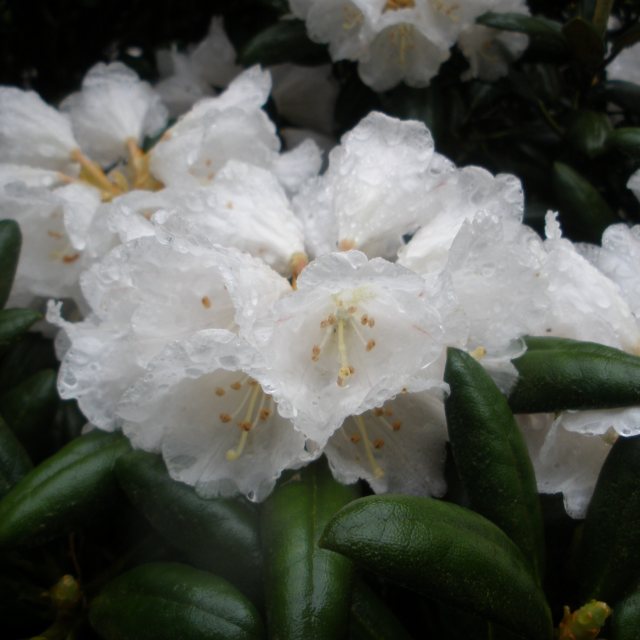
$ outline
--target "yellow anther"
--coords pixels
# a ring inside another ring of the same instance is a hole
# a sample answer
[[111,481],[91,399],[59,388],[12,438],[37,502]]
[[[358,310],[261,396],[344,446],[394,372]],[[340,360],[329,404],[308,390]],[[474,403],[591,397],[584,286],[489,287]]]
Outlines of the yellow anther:
[[343,239],[339,241],[338,245],[338,249],[341,251],[347,251],[355,248],[356,244],[354,240],[350,239]]
[[487,352],[486,348],[482,346],[478,346],[477,348],[470,352],[470,354],[474,359],[479,360],[480,360],[485,357]]
[[235,381],[229,385],[232,390],[240,390],[242,386],[242,383],[239,381]]
[[201,299],[202,306],[207,309],[209,309],[211,306],[211,299],[207,296],[203,296]]
[[378,450],[382,448],[383,447],[385,443],[383,439],[377,438],[379,439],[374,440],[373,443],[374,448]]
[[215,390],[215,394],[220,397],[224,396],[226,392],[224,388],[220,387],[217,387]]
[[368,324],[369,319],[367,314],[363,314],[361,318],[361,323],[364,327],[365,326]]
[[357,444],[361,441],[361,437],[359,434],[355,434],[350,437],[350,441],[355,444]]
[[389,11],[393,11],[408,8],[415,8],[415,0],[387,0],[387,1],[384,7],[383,12]]
[[372,350],[376,345],[376,344],[375,340],[371,339],[367,342],[366,347],[366,351],[368,352]]
[[401,421],[396,420],[391,424],[393,431],[397,431],[396,432],[400,430],[402,425]]
[[271,410],[267,408],[262,408],[259,413],[259,417],[261,421],[266,421],[271,415]]
[[252,423],[251,423],[247,421],[243,421],[237,424],[242,431],[250,432],[252,428]]
[[317,361],[318,361],[320,356],[321,350],[319,346],[315,344],[312,348],[312,361],[316,362]]
[[231,422],[232,418],[232,416],[227,413],[220,413],[219,416],[220,421],[224,423],[227,423]]
[[308,256],[304,253],[300,252],[296,252],[291,256],[290,261],[290,265],[292,276],[292,288],[295,290],[297,287],[297,279],[302,271],[307,266],[309,261]]
[[62,262],[66,264],[71,264],[75,262],[80,258],[80,254],[76,253],[72,254],[66,254],[62,256]]

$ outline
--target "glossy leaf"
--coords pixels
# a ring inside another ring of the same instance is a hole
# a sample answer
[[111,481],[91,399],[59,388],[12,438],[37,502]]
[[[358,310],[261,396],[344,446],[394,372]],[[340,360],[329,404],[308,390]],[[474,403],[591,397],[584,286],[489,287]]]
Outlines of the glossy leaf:
[[618,221],[606,202],[597,190],[581,175],[566,164],[556,162],[553,166],[552,184],[556,196],[560,204],[560,217],[563,228],[574,240],[581,240],[599,243],[602,233],[606,227]]
[[528,350],[513,362],[520,375],[509,397],[509,403],[514,413],[553,412],[574,409],[593,409],[632,406],[640,403],[640,358],[600,344],[558,338],[530,337],[526,339]]
[[609,134],[612,128],[608,117],[604,114],[598,112],[585,110],[579,112],[575,115],[567,132],[567,140],[576,150],[590,158],[594,158],[603,153],[606,149],[606,145]]
[[551,617],[544,597],[531,574],[527,563],[519,550],[500,529],[481,516],[456,505],[426,498],[387,495],[364,498],[347,505],[329,523],[321,539],[321,546],[343,554],[363,568],[424,595],[462,610],[477,614],[531,640],[550,640],[552,633]]
[[257,513],[246,501],[220,498],[207,500],[198,496],[193,488],[170,478],[162,459],[158,456],[141,451],[133,451],[121,457],[116,464],[116,472],[119,483],[132,503],[167,541],[185,553],[187,558],[200,568],[208,570],[231,582],[250,598],[252,602],[260,603],[263,599]]
[[33,544],[50,539],[91,522],[92,518],[99,514],[103,514],[110,501],[115,497],[117,485],[113,468],[118,457],[129,449],[128,440],[120,435],[96,431],[75,440],[24,476],[7,494],[0,502],[0,546],[12,546]]
[[329,62],[326,47],[313,42],[309,39],[304,22],[299,20],[281,20],[257,34],[243,49],[239,56],[239,61],[245,66],[260,64],[264,66],[285,63],[307,64],[311,65]]
[[325,462],[321,460],[292,474],[279,484],[262,508],[262,543],[265,568],[265,587],[269,636],[283,640],[336,640],[347,637],[351,596],[352,564],[344,557],[319,548],[317,543],[326,524],[336,511],[359,495],[357,487],[341,485],[334,480]]
[[26,332],[34,323],[42,318],[42,314],[30,309],[5,309],[0,311],[0,349],[14,341]]
[[140,566],[118,577],[107,585],[90,605],[89,616],[92,625],[105,640],[258,640],[264,637],[263,625],[255,608],[238,590],[221,578],[185,565],[174,563],[153,563]]
[[23,446],[27,449],[34,461],[38,461],[47,453],[51,438],[48,429],[53,417],[58,398],[56,383],[57,377],[56,372],[51,370],[44,370],[30,377],[18,385],[12,388],[0,396],[0,413]]
[[535,476],[525,443],[505,398],[483,367],[464,351],[449,348],[444,378],[452,390],[445,403],[449,436],[458,473],[469,499],[471,508],[501,528],[519,547],[530,564],[534,576],[541,580],[544,569],[544,532]]
[[21,245],[21,234],[18,224],[12,220],[0,220],[0,308],[4,307],[8,299],[17,267]]
[[32,464],[27,453],[15,437],[2,418],[0,416],[0,499],[23,477],[31,470]]
[[620,437],[612,448],[601,470],[585,521],[576,558],[576,579],[579,589],[579,600],[585,602],[594,599],[606,602],[615,608],[615,603],[636,587],[640,573],[640,498],[640,436],[626,438]]

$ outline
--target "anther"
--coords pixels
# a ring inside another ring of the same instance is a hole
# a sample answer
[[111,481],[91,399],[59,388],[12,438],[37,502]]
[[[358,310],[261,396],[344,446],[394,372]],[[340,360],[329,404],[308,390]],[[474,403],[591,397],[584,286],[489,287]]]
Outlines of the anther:
[[221,413],[219,416],[220,420],[224,423],[228,423],[231,422],[232,418],[231,415],[230,415],[226,413]]
[[374,416],[379,417],[383,416],[384,414],[384,409],[380,407],[376,407],[378,408],[374,408],[373,411]]
[[368,352],[372,350],[376,345],[376,344],[375,340],[371,339],[367,342],[366,347],[366,351]]
[[321,350],[319,346],[315,344],[312,348],[312,361],[316,362],[317,361],[318,361],[320,356]]
[[401,421],[397,421],[399,420],[395,421],[391,424],[393,431],[397,431],[396,432],[400,430],[402,425]]
[[217,387],[215,390],[215,394],[220,397],[224,396],[226,392],[224,388],[220,387]]
[[364,327],[365,326],[368,324],[368,319],[369,321],[367,314],[363,314],[361,318],[361,323]]
[[232,383],[231,382],[230,387],[231,389],[236,390],[236,391],[241,389],[242,385],[243,384],[239,381],[236,381]]
[[238,423],[239,428],[243,431],[247,432],[251,431],[252,427],[252,423],[247,421],[242,421]]
[[382,448],[383,447],[385,443],[384,440],[379,438],[379,439],[374,440],[373,443],[374,448],[378,450]]
[[209,297],[207,296],[203,296],[201,300],[202,306],[205,308],[209,309],[211,306],[211,301]]
[[359,434],[355,434],[350,437],[350,441],[355,444],[357,444],[361,441],[361,437]]
[[264,408],[260,410],[259,414],[260,420],[265,421],[269,418],[271,414],[271,410],[267,408]]
[[73,254],[68,254],[63,256],[62,258],[62,262],[66,264],[70,264],[75,262],[79,259],[80,255],[77,253]]

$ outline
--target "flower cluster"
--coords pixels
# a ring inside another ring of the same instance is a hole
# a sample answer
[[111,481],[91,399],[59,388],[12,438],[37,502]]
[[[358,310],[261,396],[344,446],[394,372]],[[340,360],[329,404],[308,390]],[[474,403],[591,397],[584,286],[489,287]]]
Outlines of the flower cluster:
[[519,34],[501,32],[475,23],[476,18],[487,12],[511,12],[527,14],[528,10],[524,0],[372,0],[290,0],[290,8],[296,16],[305,20],[310,38],[320,43],[327,43],[333,60],[357,60],[360,75],[364,83],[379,91],[387,90],[401,82],[418,87],[426,86],[437,73],[442,63],[449,58],[452,46],[457,45],[469,63],[468,75],[491,81],[506,74],[509,61],[518,57],[526,49],[527,37]]
[[[443,367],[448,345],[465,349],[481,362],[505,391],[515,380],[511,359],[523,352],[525,334],[563,336],[600,342],[636,353],[640,350],[639,301],[632,265],[640,254],[637,228],[611,227],[600,248],[574,245],[563,238],[554,214],[548,213],[545,241],[523,223],[524,199],[520,183],[513,175],[493,175],[478,167],[459,168],[437,152],[425,125],[371,112],[330,152],[326,170],[320,175],[320,154],[311,141],[281,154],[274,126],[261,108],[270,90],[270,75],[256,67],[240,74],[220,96],[203,98],[162,134],[166,113],[153,90],[121,65],[100,66],[90,71],[81,91],[64,102],[60,113],[34,95],[7,88],[0,91],[0,210],[19,219],[25,233],[25,254],[19,270],[17,295],[73,296],[85,317],[81,322],[68,322],[59,303],[49,303],[48,321],[62,328],[56,343],[62,359],[59,388],[63,398],[75,398],[94,427],[124,431],[136,447],[162,453],[171,475],[209,496],[241,494],[262,501],[281,473],[325,454],[336,477],[345,483],[364,478],[374,490],[443,495],[445,438]],[[563,492],[571,515],[583,513],[602,462],[615,437],[638,433],[637,409],[519,417],[544,492]],[[145,136],[160,134],[154,145],[143,152]],[[117,93],[125,85],[129,99]]]

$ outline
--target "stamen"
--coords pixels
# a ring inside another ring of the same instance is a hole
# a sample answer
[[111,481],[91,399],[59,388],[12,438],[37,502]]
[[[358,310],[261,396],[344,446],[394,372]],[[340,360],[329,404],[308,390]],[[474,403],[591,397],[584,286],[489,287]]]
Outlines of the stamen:
[[339,251],[347,251],[355,248],[356,244],[354,240],[350,239],[343,239],[339,241],[338,246]]
[[133,174],[133,188],[154,191],[159,190],[164,185],[151,175],[149,167],[149,157],[139,147],[135,138],[128,138],[126,142],[130,160],[129,165]]
[[415,0],[387,0],[382,12],[393,11],[402,9],[407,8],[411,8],[415,7]]
[[201,299],[202,306],[207,309],[209,309],[211,306],[211,299],[207,296],[203,296]]
[[374,448],[378,450],[382,448],[383,447],[385,443],[383,439],[380,438],[375,440],[374,439],[373,444]]
[[337,384],[340,386],[344,386],[344,381],[354,373],[354,368],[348,364],[348,356],[344,336],[344,319],[338,319],[338,349],[340,357],[340,361],[341,365],[338,372]]
[[232,416],[227,413],[222,413],[220,414],[219,415],[220,421],[224,423],[228,423],[231,422],[232,418]]
[[237,391],[238,390],[240,390],[242,386],[242,382],[241,381],[237,381],[230,384],[230,388]]
[[375,459],[367,433],[365,424],[362,416],[355,416],[354,419],[364,443],[365,452],[366,456],[375,478],[381,478],[384,476],[384,472]]
[[308,257],[305,253],[297,252],[292,255],[290,259],[290,263],[292,274],[292,287],[295,291],[297,287],[297,279],[303,269],[307,266],[309,261]]
[[486,348],[482,346],[478,346],[477,348],[470,352],[470,354],[474,359],[479,360],[480,360],[485,357],[487,352]]
[[81,167],[80,175],[80,179],[86,181],[101,190],[103,200],[109,200],[122,193],[108,178],[100,166],[91,160],[82,153],[80,149],[75,149],[70,154],[72,160],[79,163]]
[[366,345],[366,351],[368,352],[372,350],[376,345],[376,344],[375,340],[372,339],[368,341]]
[[62,262],[66,264],[70,264],[75,262],[79,259],[80,255],[80,254],[76,253],[74,254],[67,254],[63,256],[62,257]]
[[220,397],[224,396],[226,393],[225,389],[221,387],[217,387],[215,390],[215,394]]
[[241,456],[244,450],[250,431],[254,428],[258,421],[260,412],[267,397],[262,393],[262,399],[255,418],[253,421],[251,419],[254,413],[255,406],[258,396],[262,391],[260,386],[256,384],[247,396],[251,397],[244,419],[238,425],[242,432],[239,443],[235,449],[231,449],[226,452],[225,456],[228,461],[235,461]]

